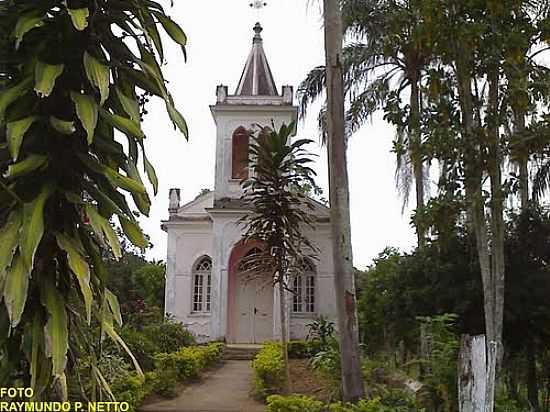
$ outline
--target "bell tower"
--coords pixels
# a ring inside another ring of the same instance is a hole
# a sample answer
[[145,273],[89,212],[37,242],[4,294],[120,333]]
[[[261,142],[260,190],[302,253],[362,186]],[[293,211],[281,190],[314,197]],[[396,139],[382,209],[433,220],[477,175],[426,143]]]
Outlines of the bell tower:
[[238,84],[233,95],[228,93],[228,87],[223,85],[218,86],[216,91],[217,99],[216,104],[210,107],[217,128],[215,175],[214,208],[220,207],[229,208],[237,204],[242,193],[240,185],[240,181],[248,176],[248,157],[249,131],[257,126],[271,126],[272,122],[278,127],[283,123],[288,124],[297,119],[297,107],[293,105],[293,87],[284,85],[279,95],[269,64],[264,51],[261,33],[263,29],[258,22],[253,29],[254,33],[251,49]]

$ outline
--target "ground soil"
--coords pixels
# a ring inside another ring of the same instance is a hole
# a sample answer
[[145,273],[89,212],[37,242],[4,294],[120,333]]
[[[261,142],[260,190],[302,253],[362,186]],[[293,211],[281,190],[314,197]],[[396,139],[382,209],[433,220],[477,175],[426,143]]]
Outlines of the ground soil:
[[296,393],[311,396],[324,402],[329,402],[334,395],[334,390],[329,380],[313,369],[311,367],[308,359],[290,359],[289,364],[292,384],[291,387],[293,393]]

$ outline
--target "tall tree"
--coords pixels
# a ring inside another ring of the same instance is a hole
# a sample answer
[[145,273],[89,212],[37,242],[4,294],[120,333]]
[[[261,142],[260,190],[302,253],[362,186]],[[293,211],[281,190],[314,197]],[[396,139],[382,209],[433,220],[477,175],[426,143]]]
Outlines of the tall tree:
[[264,246],[263,251],[244,258],[242,263],[249,268],[249,276],[268,276],[278,288],[279,296],[281,331],[281,340],[285,363],[287,389],[290,388],[290,376],[288,364],[288,340],[286,295],[293,285],[292,278],[303,270],[307,258],[314,258],[317,248],[304,233],[313,228],[314,218],[311,212],[313,206],[302,187],[316,187],[314,179],[315,173],[309,166],[313,159],[304,147],[313,141],[306,139],[301,139],[291,143],[291,136],[295,129],[295,122],[276,129],[274,127],[262,127],[257,136],[249,146],[249,166],[252,172],[250,177],[242,182],[243,192],[242,198],[249,206],[251,210],[241,220],[245,227],[244,241],[261,241]]
[[[49,398],[56,387],[60,399],[67,399],[66,370],[72,367],[77,357],[86,354],[92,361],[90,373],[98,388],[105,382],[94,362],[100,354],[101,346],[86,340],[82,332],[93,322],[100,327],[102,337],[107,335],[125,348],[113,325],[122,321],[116,296],[106,288],[108,275],[101,259],[107,252],[118,258],[122,249],[109,220],[116,215],[124,233],[137,247],[144,248],[147,243],[135,216],[149,213],[150,200],[138,170],[142,165],[156,193],[158,184],[155,172],[145,154],[141,127],[140,94],[147,93],[162,98],[173,123],[187,137],[187,128],[167,89],[161,68],[165,58],[159,31],[161,26],[175,42],[185,48],[186,38],[180,27],[168,17],[160,3],[145,0],[119,1],[95,0],[7,0],[0,9],[0,33],[10,36],[2,39],[0,78],[3,89],[0,94],[0,284],[2,310],[0,314],[0,386],[12,386],[14,375],[23,376],[23,385],[33,387],[36,399]],[[129,205],[125,194],[131,195],[139,212]]]
[[[356,131],[379,109],[385,111],[385,119],[396,127],[395,151],[397,156],[396,181],[398,189],[403,198],[403,206],[407,206],[412,183],[416,197],[416,208],[420,213],[425,205],[428,183],[426,177],[428,169],[422,143],[422,130],[421,123],[423,92],[421,81],[427,72],[430,55],[430,40],[425,27],[432,11],[425,0],[411,0],[401,1],[345,0],[343,4],[343,17],[346,36],[351,42],[343,48],[344,88],[348,107],[345,115],[347,136]],[[301,102],[301,115],[304,116],[310,103],[322,95],[326,85],[325,67],[317,67],[310,72],[298,90]],[[427,234],[421,220],[415,220],[419,247],[424,246]],[[324,138],[326,134],[326,110],[322,110],[319,121]]]
[[335,275],[335,285],[338,315],[338,325],[340,342],[342,385],[342,393],[344,401],[357,401],[365,395],[363,383],[359,342],[355,285],[352,253],[348,179],[345,130],[344,103],[343,60],[342,53],[343,33],[340,0],[324,0],[324,16],[327,94],[327,113],[330,213],[333,248],[333,260]]

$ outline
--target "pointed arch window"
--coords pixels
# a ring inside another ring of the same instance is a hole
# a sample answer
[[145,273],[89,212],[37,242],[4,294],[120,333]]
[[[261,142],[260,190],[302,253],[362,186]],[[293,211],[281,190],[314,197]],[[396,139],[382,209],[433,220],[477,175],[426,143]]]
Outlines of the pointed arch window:
[[192,312],[210,312],[211,308],[212,260],[209,256],[204,256],[193,266],[193,291]]
[[248,178],[248,164],[249,142],[249,131],[241,126],[233,132],[232,141],[232,173],[231,177],[234,179],[244,179]]
[[314,266],[308,259],[303,266],[302,272],[296,275],[293,280],[293,300],[292,311],[295,313],[315,313],[316,309],[316,271]]

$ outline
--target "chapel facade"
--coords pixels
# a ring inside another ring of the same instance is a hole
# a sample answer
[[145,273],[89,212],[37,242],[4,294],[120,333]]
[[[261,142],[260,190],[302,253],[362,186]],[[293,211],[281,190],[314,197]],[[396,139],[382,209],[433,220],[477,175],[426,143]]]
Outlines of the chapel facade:
[[[297,108],[293,103],[293,90],[291,86],[284,86],[279,94],[263,48],[260,24],[255,24],[252,48],[234,94],[228,94],[227,86],[218,86],[216,92],[217,101],[210,108],[216,127],[215,179],[214,190],[200,195],[189,203],[180,205],[180,189],[170,189],[169,218],[161,223],[168,236],[165,299],[165,313],[183,323],[200,341],[223,340],[229,343],[257,343],[280,338],[281,331],[279,292],[268,277],[250,278],[244,275],[240,262],[246,256],[255,252],[262,245],[242,241],[243,226],[237,222],[246,212],[246,206],[240,199],[242,193],[240,182],[249,172],[247,167],[249,130],[255,125],[288,124],[297,119]],[[329,208],[312,200],[315,207],[312,212],[316,219],[315,230],[308,229],[306,235],[319,249],[318,259],[308,262],[302,274],[291,280],[292,291],[285,292],[289,339],[306,338],[308,323],[320,316],[336,321],[336,304],[329,221]]]

